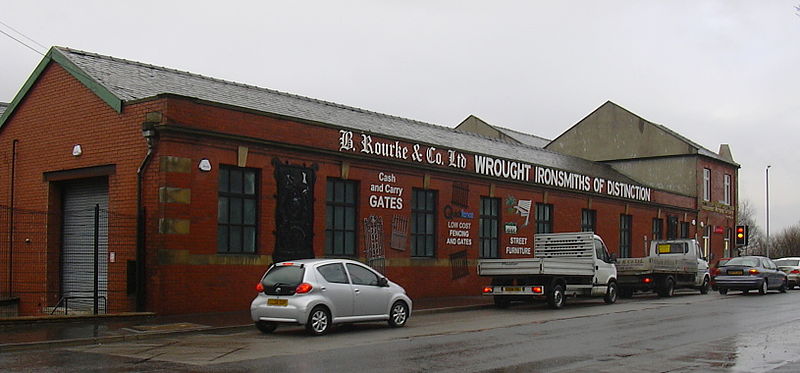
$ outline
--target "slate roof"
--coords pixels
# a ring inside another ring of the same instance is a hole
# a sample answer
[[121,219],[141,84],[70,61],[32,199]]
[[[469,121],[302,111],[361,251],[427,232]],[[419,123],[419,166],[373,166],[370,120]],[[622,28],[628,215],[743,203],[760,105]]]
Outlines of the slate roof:
[[9,104],[7,103],[0,102],[0,117],[4,113],[7,108]]
[[503,133],[508,136],[526,145],[539,148],[542,148],[548,144],[551,140],[545,138],[530,134],[525,133],[511,129],[494,125],[492,127]]
[[379,113],[357,108],[249,85],[222,80],[162,67],[61,47],[53,47],[53,53],[60,53],[83,73],[125,103],[153,97],[162,94],[172,94],[309,121],[324,123],[335,126],[408,141],[433,145],[440,148],[452,149],[521,161],[607,179],[636,184],[642,184],[618,172],[608,165],[557,153],[536,147],[508,143],[451,128]]

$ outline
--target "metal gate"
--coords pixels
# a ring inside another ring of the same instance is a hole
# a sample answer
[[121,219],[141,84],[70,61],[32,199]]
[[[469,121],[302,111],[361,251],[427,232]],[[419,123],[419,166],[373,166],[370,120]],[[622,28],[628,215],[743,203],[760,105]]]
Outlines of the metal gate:
[[[108,227],[108,185],[106,179],[90,179],[64,183],[62,190],[63,213],[62,230],[61,290],[62,298],[59,304],[65,307],[65,311],[76,310],[85,311],[94,309],[97,300],[101,309],[106,309],[108,275],[107,277]],[[97,246],[97,261],[95,257],[95,246]],[[97,293],[95,296],[95,282],[97,286]]]
[[383,224],[383,220],[381,216],[370,215],[369,217],[364,219],[364,225],[365,243],[366,245],[365,252],[368,265],[382,274],[385,274],[385,255],[383,243],[384,237]]

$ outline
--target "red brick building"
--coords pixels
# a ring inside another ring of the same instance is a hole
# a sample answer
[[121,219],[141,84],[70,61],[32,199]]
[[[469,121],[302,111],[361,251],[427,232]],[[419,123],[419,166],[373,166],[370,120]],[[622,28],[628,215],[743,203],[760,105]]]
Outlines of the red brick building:
[[[629,123],[631,117],[591,122],[593,114],[618,111],[617,105],[605,105],[553,142],[514,140],[523,134],[506,129],[503,139],[484,135],[466,125],[453,129],[298,96],[65,48],[52,48],[0,118],[0,202],[2,206],[0,296],[20,298],[20,314],[35,314],[65,307],[65,299],[78,309],[96,284],[108,312],[147,310],[166,314],[244,309],[254,295],[253,285],[271,262],[284,259],[331,256],[362,259],[404,286],[412,298],[474,294],[486,281],[475,276],[475,261],[482,257],[530,256],[534,233],[591,230],[601,235],[612,251],[624,256],[641,256],[652,237],[699,237],[708,234],[707,251],[719,258],[727,248],[725,235],[735,224],[737,165],[728,154],[712,153],[659,125],[652,128],[669,132],[653,144],[689,142],[682,152],[593,157],[575,153],[574,131],[614,123]],[[641,175],[637,162],[658,162],[660,156],[671,173]],[[661,183],[664,175],[674,175],[676,164],[682,167],[678,184]],[[93,248],[98,247],[98,271],[94,271]],[[727,203],[713,202],[721,192]],[[649,147],[629,138],[640,149]]]

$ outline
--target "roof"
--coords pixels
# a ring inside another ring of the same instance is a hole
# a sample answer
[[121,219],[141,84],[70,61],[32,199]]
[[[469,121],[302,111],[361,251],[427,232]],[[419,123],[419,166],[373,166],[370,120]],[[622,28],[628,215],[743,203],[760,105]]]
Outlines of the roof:
[[[712,151],[676,132],[666,126],[652,122],[633,112],[609,100],[594,110],[593,112],[586,116],[586,118],[590,117],[593,114],[607,107],[612,107],[620,109],[645,123],[650,125],[666,133],[691,147],[700,155],[715,159],[739,167],[740,165],[733,160],[728,147],[727,154],[720,154]],[[581,120],[572,127],[561,134],[553,142],[557,140],[575,128],[583,122],[583,120]]]
[[522,143],[529,146],[542,148],[548,144],[550,140],[545,138],[530,134],[525,133],[511,129],[494,125],[491,126],[509,136]]
[[9,105],[8,103],[0,102],[0,117],[4,113]]
[[53,46],[12,102],[6,115],[0,116],[0,130],[19,102],[50,61],[58,63],[117,111],[121,112],[123,105],[165,94],[173,94],[300,120],[331,125],[347,129],[446,148],[510,159],[607,179],[630,183],[638,183],[607,165],[523,144],[514,144],[442,126],[380,113],[250,85],[222,80],[191,73],[93,53],[61,47]]

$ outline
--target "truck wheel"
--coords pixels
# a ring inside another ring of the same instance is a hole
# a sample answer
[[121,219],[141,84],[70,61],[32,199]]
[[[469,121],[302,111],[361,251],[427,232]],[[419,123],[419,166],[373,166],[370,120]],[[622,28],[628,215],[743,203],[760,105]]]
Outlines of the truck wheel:
[[705,277],[703,283],[699,289],[701,294],[707,294],[709,291],[709,281],[708,277]]
[[633,289],[627,288],[621,288],[619,291],[619,296],[622,298],[632,298],[634,293]]
[[553,286],[553,290],[548,294],[547,298],[547,302],[550,307],[554,309],[558,309],[562,308],[565,302],[565,296],[562,284],[557,284]]
[[674,294],[674,283],[673,279],[670,277],[666,279],[666,280],[663,287],[658,290],[658,295],[661,297],[672,297]]
[[607,292],[604,298],[604,302],[607,304],[612,304],[616,302],[617,298],[617,286],[615,282],[610,282],[612,283],[609,283],[607,288]]
[[504,309],[509,307],[511,302],[507,299],[504,297],[499,296],[495,296],[493,297],[494,303],[497,308]]

